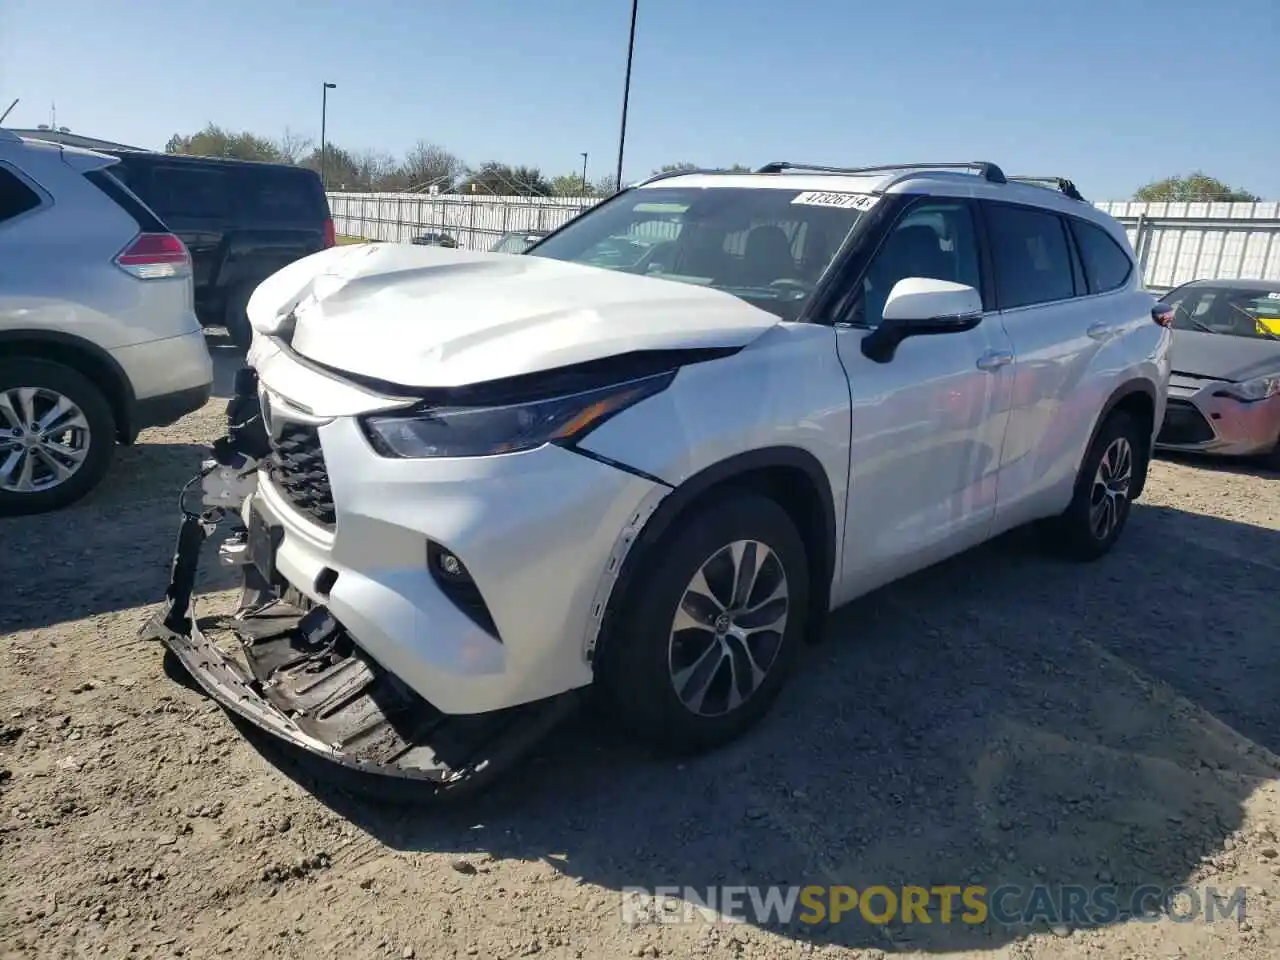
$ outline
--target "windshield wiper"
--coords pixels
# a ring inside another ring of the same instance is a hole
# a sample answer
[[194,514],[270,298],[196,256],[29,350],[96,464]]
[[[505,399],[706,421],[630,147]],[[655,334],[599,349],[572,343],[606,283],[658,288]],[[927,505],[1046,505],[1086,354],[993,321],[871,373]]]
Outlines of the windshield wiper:
[[1185,307],[1180,304],[1175,307],[1175,312],[1181,311],[1189,322],[1196,328],[1205,332],[1214,333],[1218,332],[1197,319],[1186,311]]

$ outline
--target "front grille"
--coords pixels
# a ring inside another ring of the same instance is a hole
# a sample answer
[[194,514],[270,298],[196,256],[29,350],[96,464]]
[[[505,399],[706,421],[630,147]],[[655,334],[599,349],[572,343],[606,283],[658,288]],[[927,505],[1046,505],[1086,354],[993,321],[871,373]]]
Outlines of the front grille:
[[315,427],[300,423],[287,423],[271,435],[271,451],[268,461],[268,474],[273,484],[289,504],[302,515],[328,529],[332,529],[336,521],[332,492],[319,436]]
[[1215,434],[1211,425],[1195,406],[1189,401],[1171,398],[1168,402],[1164,421],[1157,439],[1158,443],[1178,445],[1199,444],[1213,439]]

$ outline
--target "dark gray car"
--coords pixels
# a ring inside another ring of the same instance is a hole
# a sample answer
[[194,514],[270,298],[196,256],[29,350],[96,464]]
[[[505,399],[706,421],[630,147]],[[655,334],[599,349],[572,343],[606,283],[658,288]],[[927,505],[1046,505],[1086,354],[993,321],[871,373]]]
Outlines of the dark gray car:
[[1172,290],[1160,301],[1173,308],[1172,372],[1166,416],[1156,444],[1160,448],[1234,456],[1271,455],[1280,461],[1280,281],[1243,280],[1197,280]]

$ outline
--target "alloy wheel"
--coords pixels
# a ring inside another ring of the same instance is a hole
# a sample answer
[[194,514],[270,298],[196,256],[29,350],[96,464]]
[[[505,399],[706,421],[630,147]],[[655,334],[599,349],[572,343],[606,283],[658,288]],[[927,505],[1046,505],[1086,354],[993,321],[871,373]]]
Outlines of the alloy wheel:
[[740,540],[721,548],[700,566],[685,589],[671,627],[668,654],[670,678],[678,698],[689,711],[700,716],[721,716],[735,711],[758,690],[779,658],[790,608],[786,571],[775,552],[766,545],[754,540]]
[[38,493],[61,485],[79,470],[88,454],[91,442],[91,431],[85,414],[75,403],[57,391],[41,387],[13,387],[0,392],[0,490],[21,494]]
[[1133,451],[1128,439],[1124,437],[1117,437],[1106,447],[1097,469],[1091,491],[1089,510],[1090,530],[1095,539],[1102,541],[1107,539],[1119,523],[1124,506],[1129,497],[1133,466]]

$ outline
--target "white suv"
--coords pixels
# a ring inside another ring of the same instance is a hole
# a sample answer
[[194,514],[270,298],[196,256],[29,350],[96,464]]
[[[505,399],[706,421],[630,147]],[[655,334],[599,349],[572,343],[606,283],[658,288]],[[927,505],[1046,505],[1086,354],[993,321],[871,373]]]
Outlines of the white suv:
[[108,469],[116,442],[131,443],[142,428],[166,425],[207,402],[212,386],[212,362],[193,309],[191,264],[186,248],[139,199],[109,173],[114,157],[16,136],[0,128],[0,516],[48,511],[78,500],[96,486]]
[[842,169],[773,164],[753,174],[685,173],[640,183],[593,208],[517,257],[379,243],[322,252],[285,268],[256,290],[248,310],[256,333],[241,391],[258,390],[264,429],[254,444],[248,396],[205,484],[206,504],[236,508],[258,455],[257,486],[237,509],[248,530],[222,550],[254,589],[234,626],[245,637],[244,662],[219,654],[186,616],[192,549],[182,545],[163,638],[210,693],[281,737],[345,764],[453,784],[510,756],[560,714],[567,695],[594,685],[606,707],[643,737],[676,752],[708,748],[742,733],[775,699],[804,637],[818,634],[829,609],[1022,524],[1044,520],[1050,543],[1078,559],[1098,558],[1113,546],[1141,489],[1166,398],[1170,318],[1144,290],[1124,230],[1062,180],[1053,187],[1021,182],[988,163]]

